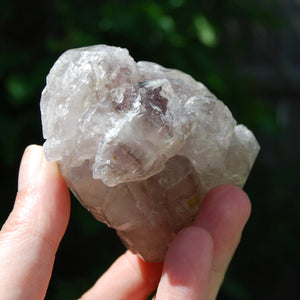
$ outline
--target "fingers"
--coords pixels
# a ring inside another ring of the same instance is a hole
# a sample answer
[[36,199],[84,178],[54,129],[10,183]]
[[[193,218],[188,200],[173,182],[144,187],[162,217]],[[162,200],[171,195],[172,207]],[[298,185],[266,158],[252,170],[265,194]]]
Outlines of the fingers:
[[170,247],[165,260],[162,277],[158,289],[156,299],[161,300],[167,299],[172,300],[180,300],[184,299],[195,300],[201,300],[205,298],[213,256],[213,239],[207,231],[200,227],[191,226],[179,232]]
[[251,207],[248,197],[240,188],[229,185],[224,185],[215,188],[207,194],[193,225],[181,231],[176,237],[170,247],[167,254],[164,265],[162,278],[157,291],[157,300],[166,299],[174,300],[185,299],[199,299],[212,300],[216,299],[217,294],[224,277],[228,265],[239,242],[242,230],[250,214]]
[[172,300],[187,299],[191,300],[196,299],[214,300],[222,282],[228,265],[239,242],[242,230],[249,216],[251,208],[247,195],[239,188],[229,185],[224,185],[215,188],[208,193],[193,225],[180,231],[170,246],[164,263],[161,280],[160,277],[162,265],[146,263],[128,251],[115,262],[111,267],[80,300],[107,299],[115,300],[138,299],[145,299],[156,287],[159,282],[156,298],[158,300],[168,299]]
[[250,215],[251,209],[251,205],[247,195],[238,187],[230,185],[223,185],[215,188],[210,191],[205,198],[205,200],[194,222],[194,226],[198,226],[208,231],[213,238],[214,246],[213,260],[211,268],[210,280],[208,286],[207,299],[212,300],[216,298],[219,289],[222,283],[228,266],[240,240],[242,231]]
[[100,299],[123,300],[141,300],[146,298],[157,286],[161,275],[162,263],[146,263],[137,256],[128,251],[117,259],[104,275],[96,282],[94,286],[81,297],[80,300],[93,300]]
[[[210,234],[202,228],[192,226],[181,231],[176,237],[171,245],[164,263],[163,275],[160,282],[156,299],[168,299],[172,300],[179,299],[199,300],[204,298],[209,279],[210,270],[213,254],[213,243]],[[80,300],[85,300],[108,299],[114,300],[145,299],[158,285],[161,275],[162,263],[146,263],[128,251],[122,255],[96,283],[88,292],[84,294]]]
[[[47,289],[58,245],[65,231],[69,219],[70,207],[69,194],[67,188],[60,174],[56,163],[50,163],[45,160],[42,147],[30,146],[25,151],[20,168],[18,192],[14,208],[0,233],[0,295],[9,300],[16,299],[43,299]],[[240,189],[234,186],[224,185],[215,188],[208,193],[193,225],[181,231],[176,237],[172,243],[167,254],[163,269],[163,274],[158,288],[157,299],[200,299],[211,300],[215,299],[228,265],[239,242],[242,230],[250,214],[251,206],[247,195]],[[160,279],[162,264],[144,262],[136,256],[127,251],[112,266],[96,283],[94,287],[85,294],[81,299],[110,299],[114,300],[139,299],[145,299],[156,287]]]
[[30,146],[25,150],[20,167],[19,176],[18,192],[13,210],[3,227],[0,233],[0,295],[5,299],[43,299],[47,289],[54,261],[56,251],[60,241],[66,229],[70,212],[70,206],[69,193],[66,185],[60,174],[56,163],[50,163],[45,160],[42,147],[36,146]]

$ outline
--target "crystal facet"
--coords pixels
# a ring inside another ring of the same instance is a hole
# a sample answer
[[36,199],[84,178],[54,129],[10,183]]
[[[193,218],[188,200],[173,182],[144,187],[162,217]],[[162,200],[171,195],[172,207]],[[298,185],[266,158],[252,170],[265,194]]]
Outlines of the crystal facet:
[[252,132],[242,125],[237,125],[228,108],[209,91],[205,86],[188,75],[177,70],[167,69],[157,64],[148,62],[135,62],[126,49],[100,45],[66,51],[56,62],[47,77],[47,84],[42,94],[41,107],[45,152],[48,160],[59,162],[60,169],[69,187],[81,203],[99,220],[116,229],[118,234],[126,246],[147,261],[162,261],[169,244],[178,231],[191,223],[196,214],[207,191],[217,185],[225,183],[235,184],[242,187],[245,182],[259,150],[259,146]]

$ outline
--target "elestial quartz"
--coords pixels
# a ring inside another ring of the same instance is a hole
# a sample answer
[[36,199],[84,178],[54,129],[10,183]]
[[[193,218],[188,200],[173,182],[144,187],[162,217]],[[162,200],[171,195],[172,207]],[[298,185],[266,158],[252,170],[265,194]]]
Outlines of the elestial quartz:
[[178,231],[191,223],[199,208],[204,195],[214,186],[225,183],[230,183],[243,187],[260,147],[252,133],[244,125],[237,125],[229,109],[202,84],[186,74],[177,70],[167,69],[157,64],[143,61],[136,63],[126,49],[103,45],[67,50],[55,63],[47,77],[47,84],[42,94],[41,107],[45,151],[48,161],[58,161],[61,172],[71,190],[81,203],[99,220],[116,229],[118,234],[128,249],[138,254],[146,261],[162,261],[169,244]]

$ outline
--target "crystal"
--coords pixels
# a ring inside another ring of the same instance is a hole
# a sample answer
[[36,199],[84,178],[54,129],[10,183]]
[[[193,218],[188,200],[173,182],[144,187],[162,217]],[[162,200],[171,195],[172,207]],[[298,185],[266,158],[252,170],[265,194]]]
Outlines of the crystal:
[[178,231],[191,223],[197,212],[206,193],[214,186],[227,183],[243,186],[251,169],[259,150],[259,146],[252,132],[242,125],[238,125],[227,107],[219,100],[201,83],[196,81],[190,76],[180,71],[166,68],[154,63],[142,61],[136,63],[126,49],[102,45],[97,45],[67,51],[57,60],[47,77],[47,85],[43,91],[40,103],[43,129],[45,154],[49,161],[58,161],[61,172],[71,190],[81,203],[99,220],[116,229],[126,247],[139,255],[146,261],[162,261],[170,243]]

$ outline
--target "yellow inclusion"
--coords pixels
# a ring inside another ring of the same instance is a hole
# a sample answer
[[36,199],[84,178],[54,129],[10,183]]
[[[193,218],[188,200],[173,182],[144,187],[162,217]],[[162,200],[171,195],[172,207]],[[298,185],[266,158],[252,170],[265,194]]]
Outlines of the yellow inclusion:
[[197,206],[199,204],[200,198],[199,194],[197,194],[193,196],[187,200],[186,204],[190,207]]

